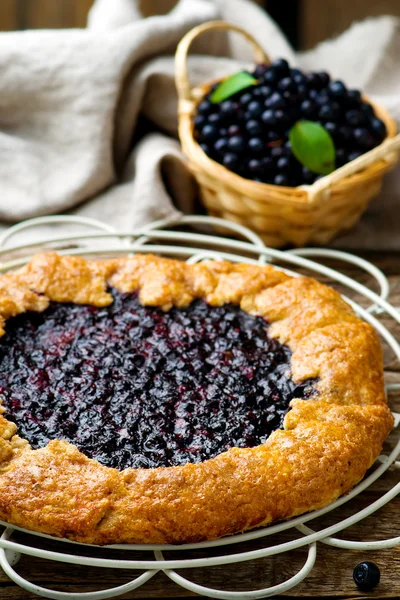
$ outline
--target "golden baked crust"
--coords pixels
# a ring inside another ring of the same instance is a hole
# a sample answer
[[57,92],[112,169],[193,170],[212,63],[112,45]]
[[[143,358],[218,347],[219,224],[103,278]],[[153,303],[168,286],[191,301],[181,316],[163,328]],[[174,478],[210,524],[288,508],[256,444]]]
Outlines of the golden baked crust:
[[384,394],[382,353],[378,337],[372,327],[358,319],[348,305],[333,289],[305,277],[292,278],[272,267],[214,261],[193,265],[148,255],[93,262],[81,258],[44,254],[35,257],[21,271],[0,276],[0,336],[7,318],[28,311],[42,311],[53,301],[104,306],[113,302],[106,289],[109,284],[124,292],[139,290],[140,301],[145,305],[160,306],[165,310],[185,306],[198,296],[214,306],[233,301],[249,313],[265,317],[271,323],[270,334],[292,349],[292,377],[297,383],[309,378],[318,378],[318,396],[310,400],[293,400],[284,422],[284,429],[275,431],[263,445],[249,449],[233,448],[203,463],[156,469],[127,469],[120,472],[87,458],[74,446],[56,439],[42,449],[34,450],[16,435],[16,426],[0,415],[0,518],[18,526],[87,543],[182,543],[217,538],[322,507],[350,490],[364,475],[376,458],[394,422]]

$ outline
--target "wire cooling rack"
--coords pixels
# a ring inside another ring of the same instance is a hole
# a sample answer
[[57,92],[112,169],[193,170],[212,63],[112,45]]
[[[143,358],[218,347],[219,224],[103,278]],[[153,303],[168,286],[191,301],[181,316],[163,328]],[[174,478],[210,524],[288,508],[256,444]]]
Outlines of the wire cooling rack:
[[[166,545],[116,545],[105,547],[102,551],[123,550],[123,559],[95,557],[99,547],[84,545],[83,554],[78,554],[83,545],[63,539],[65,551],[41,549],[39,538],[61,541],[46,535],[29,532],[31,542],[20,543],[12,540],[13,532],[23,530],[0,521],[5,528],[0,538],[0,565],[9,578],[26,590],[36,595],[57,600],[100,600],[115,597],[138,588],[161,572],[181,587],[200,595],[227,600],[264,598],[287,591],[295,586],[309,575],[316,561],[318,542],[346,549],[373,550],[393,547],[400,544],[400,536],[377,541],[354,541],[336,538],[336,534],[369,516],[389,502],[400,492],[400,483],[396,484],[378,499],[354,514],[318,531],[305,524],[336,509],[363,492],[390,468],[400,470],[400,461],[396,460],[400,452],[400,438],[390,453],[378,456],[372,472],[348,494],[324,508],[275,525],[213,541],[176,546]],[[155,222],[136,231],[117,232],[109,226],[98,221],[79,217],[61,216],[33,219],[9,228],[0,238],[0,273],[25,265],[37,248],[57,249],[60,254],[99,255],[124,255],[137,252],[158,254],[176,257],[194,263],[207,259],[220,259],[257,264],[278,263],[278,267],[291,274],[297,276],[300,269],[339,284],[370,304],[366,307],[343,295],[360,317],[374,326],[396,358],[400,361],[400,347],[395,338],[378,318],[381,314],[400,324],[400,312],[388,302],[389,282],[383,273],[369,262],[347,253],[326,249],[303,249],[284,252],[268,248],[256,234],[243,226],[216,218],[187,216]],[[206,568],[255,560],[291,551],[300,548],[307,549],[307,558],[302,568],[283,583],[262,589],[239,592],[213,589],[196,583],[176,570],[188,573],[195,568]],[[63,563],[113,569],[128,569],[141,573],[129,583],[104,590],[84,593],[74,593],[55,591],[36,585],[22,577],[14,568],[22,554]],[[379,288],[378,294],[346,275],[312,260],[312,258],[330,258],[354,265],[374,278]],[[49,231],[67,227],[69,232],[27,243],[28,230],[47,226]],[[284,531],[293,532],[290,540],[283,543],[269,543],[270,536]],[[262,539],[262,548],[240,550],[242,543]],[[213,226],[234,234],[235,239],[213,235]],[[180,557],[176,559],[165,558],[164,551],[179,551]],[[191,550],[202,550],[205,557],[190,557]],[[400,384],[386,385],[388,391],[400,390]],[[396,429],[400,421],[400,415],[394,412]],[[25,243],[10,242],[22,235]],[[132,559],[132,551],[139,552],[140,559]],[[81,227],[85,231],[76,233]]]

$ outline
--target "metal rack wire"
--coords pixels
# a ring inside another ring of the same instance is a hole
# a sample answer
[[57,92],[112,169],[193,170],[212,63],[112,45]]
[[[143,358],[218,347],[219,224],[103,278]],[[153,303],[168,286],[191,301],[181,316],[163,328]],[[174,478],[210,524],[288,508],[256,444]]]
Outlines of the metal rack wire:
[[[139,588],[160,571],[181,587],[201,595],[226,600],[264,598],[290,590],[308,576],[316,562],[318,542],[346,549],[378,549],[394,547],[400,543],[400,536],[385,540],[361,542],[339,539],[335,535],[377,511],[400,493],[400,482],[394,486],[377,500],[354,514],[316,532],[307,523],[336,509],[363,492],[390,468],[400,469],[400,461],[396,460],[400,452],[400,436],[391,453],[379,457],[372,472],[348,494],[324,508],[269,527],[212,541],[178,546],[162,545],[112,545],[104,548],[125,551],[127,559],[103,558],[78,554],[83,545],[65,540],[65,552],[43,549],[34,541],[39,538],[56,539],[42,534],[31,533],[32,544],[13,541],[12,536],[20,528],[1,522],[5,529],[0,539],[0,565],[9,578],[29,592],[55,600],[100,600],[114,597]],[[295,276],[299,275],[296,269],[306,269],[316,276],[327,277],[372,303],[366,308],[344,295],[359,316],[374,326],[396,357],[400,361],[400,346],[394,337],[376,316],[385,313],[400,325],[400,312],[388,302],[389,282],[383,273],[369,262],[347,253],[325,249],[305,249],[284,252],[268,248],[255,233],[237,224],[210,217],[183,217],[155,222],[136,231],[117,232],[104,223],[80,217],[61,216],[33,219],[9,228],[0,238],[0,260],[12,255],[20,256],[0,263],[0,273],[25,265],[35,248],[57,249],[60,254],[98,255],[111,254],[124,255],[137,252],[151,252],[181,258],[193,263],[212,258],[259,264],[269,262],[280,263],[276,266]],[[197,584],[175,571],[224,565],[259,559],[286,552],[302,547],[307,548],[307,558],[302,568],[289,579],[277,585],[245,592],[218,590]],[[143,572],[131,582],[101,591],[74,593],[55,591],[33,584],[18,574],[14,568],[22,554],[65,563],[112,569],[127,569]],[[351,264],[366,272],[374,278],[379,288],[379,294],[346,275],[312,260],[312,258],[331,258]],[[44,240],[10,244],[10,240],[43,225],[74,227],[74,233],[60,234]],[[164,551],[183,553],[198,550],[206,551],[207,557],[166,559]],[[239,549],[242,543],[260,539],[266,540],[262,548],[237,552],[229,551],[229,545]],[[267,543],[273,534],[293,530],[293,539],[283,543]],[[216,236],[212,231],[215,226],[230,231],[242,240]],[[137,560],[128,558],[131,551],[140,551],[142,557]],[[386,385],[387,391],[400,390],[400,384]],[[225,547],[226,553],[213,556],[213,551]],[[394,413],[396,429],[400,422],[400,415]],[[86,550],[93,548],[93,555],[98,548],[85,545]],[[85,231],[77,234],[76,230],[83,226]],[[186,231],[194,227],[197,231]]]

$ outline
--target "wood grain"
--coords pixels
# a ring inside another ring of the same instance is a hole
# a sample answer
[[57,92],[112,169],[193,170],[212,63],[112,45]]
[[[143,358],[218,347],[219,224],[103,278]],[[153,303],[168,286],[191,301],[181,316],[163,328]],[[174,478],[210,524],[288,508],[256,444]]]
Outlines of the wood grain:
[[[318,543],[318,553],[316,565],[309,577],[297,587],[281,597],[288,598],[309,598],[352,599],[373,598],[398,599],[400,595],[400,553],[398,549],[378,551],[345,551]],[[276,584],[293,575],[302,565],[306,559],[306,550],[300,549],[290,553],[224,567],[217,567],[206,570],[197,569],[183,573],[197,583],[221,589],[228,588],[238,592]],[[69,592],[86,592],[128,582],[133,578],[132,572],[63,565],[24,556],[16,568],[20,574],[39,585]],[[343,537],[356,540],[376,540],[400,535],[398,515],[400,511],[400,496],[373,515],[347,530]],[[328,526],[366,506],[399,481],[400,473],[391,469],[387,474],[362,494],[334,512],[312,522],[310,526],[318,530]],[[160,572],[139,590],[122,596],[127,599],[150,598],[189,598],[195,595],[178,587]],[[389,276],[392,286],[391,303],[400,308],[400,256],[395,254],[368,253],[363,255],[373,262]],[[381,582],[375,591],[366,594],[360,593],[352,581],[352,572],[355,565],[362,560],[371,560],[377,563],[381,570]],[[0,570],[0,600],[34,600],[34,596],[16,586]],[[400,383],[400,367],[387,353],[387,381]],[[98,555],[113,558],[139,558],[138,553],[125,553],[99,549]],[[45,548],[73,551],[74,547],[35,538],[35,542]],[[263,548],[263,539],[254,542],[229,547],[229,552]],[[289,540],[294,533],[284,532],[280,535],[268,538],[268,543],[280,543]],[[390,399],[391,407],[400,412],[400,394],[391,394]],[[360,273],[355,267],[349,267],[344,271],[350,276],[360,280]],[[382,319],[399,339],[400,329],[387,319]],[[389,438],[385,449],[392,448],[397,438],[395,431]],[[204,552],[191,552],[184,557],[205,556]],[[24,541],[31,537],[16,533],[14,538]],[[87,554],[87,550],[83,545],[75,549],[81,554]],[[166,557],[184,556],[184,553],[166,553]],[[362,276],[363,283],[371,284],[369,276]],[[343,270],[343,263],[332,265]],[[225,550],[215,551],[222,554]]]
[[302,0],[302,9],[300,13],[300,32],[301,46],[305,48],[311,48],[316,44],[324,40],[335,36],[339,34],[349,27],[354,21],[358,21],[372,16],[385,15],[393,15],[400,16],[400,2],[397,0],[353,0],[349,2],[348,0],[314,0]]
[[82,27],[86,27],[87,14],[94,0],[0,0],[0,30],[36,29]]
[[18,29],[18,17],[17,4],[16,0],[0,0],[0,31],[4,31]]

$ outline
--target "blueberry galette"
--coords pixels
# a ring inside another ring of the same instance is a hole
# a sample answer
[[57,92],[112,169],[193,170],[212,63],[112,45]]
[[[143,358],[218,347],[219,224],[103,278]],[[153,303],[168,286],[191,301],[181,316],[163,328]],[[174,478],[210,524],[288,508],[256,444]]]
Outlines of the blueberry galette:
[[0,519],[18,526],[87,543],[178,543],[213,539],[322,507],[349,490],[362,478],[377,456],[394,421],[385,400],[381,346],[374,330],[359,319],[334,290],[306,277],[290,277],[273,267],[212,261],[194,265],[148,255],[101,261],[46,254],[37,256],[20,271],[0,276],[0,395],[2,402],[0,421]]

